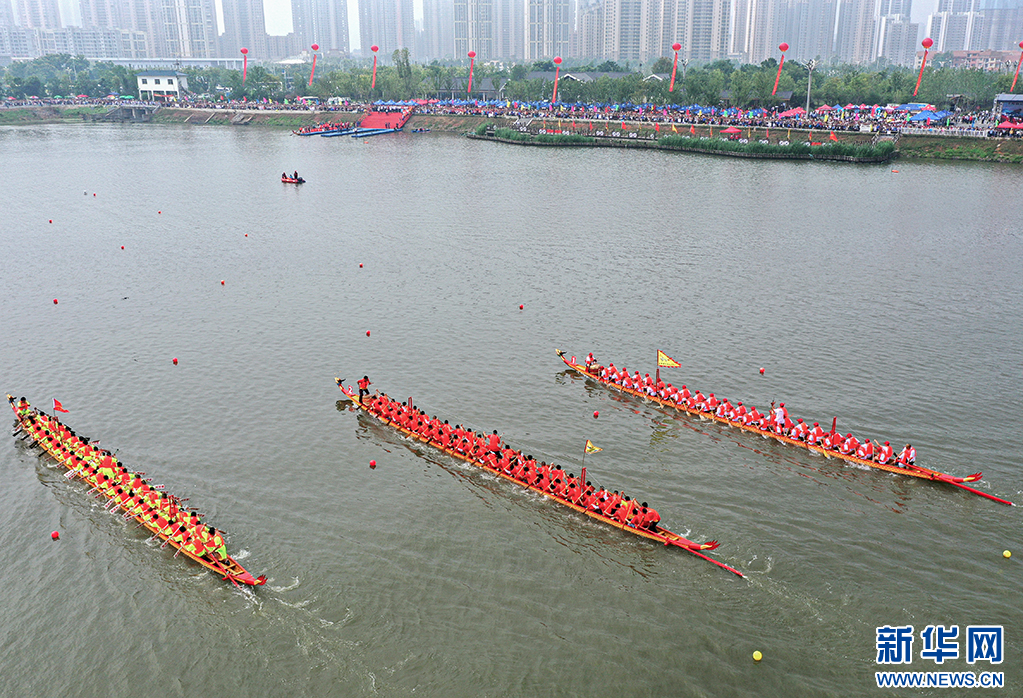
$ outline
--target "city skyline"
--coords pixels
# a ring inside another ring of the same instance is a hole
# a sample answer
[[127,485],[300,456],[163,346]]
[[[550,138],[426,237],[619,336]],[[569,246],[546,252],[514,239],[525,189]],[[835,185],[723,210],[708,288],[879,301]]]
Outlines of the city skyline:
[[[292,20],[291,0],[265,0],[264,5],[265,24],[267,33],[276,36],[281,36],[293,31]],[[348,14],[349,45],[352,51],[361,50],[361,45],[358,0],[347,0]],[[82,20],[79,0],[57,0],[62,23],[66,26],[82,26]],[[940,0],[919,0],[913,3],[911,21],[916,22],[925,27],[929,16],[937,12]],[[414,20],[420,24],[423,19],[423,0],[413,0]],[[215,0],[218,28],[223,29],[222,0]],[[17,0],[0,0],[11,4],[17,17]]]

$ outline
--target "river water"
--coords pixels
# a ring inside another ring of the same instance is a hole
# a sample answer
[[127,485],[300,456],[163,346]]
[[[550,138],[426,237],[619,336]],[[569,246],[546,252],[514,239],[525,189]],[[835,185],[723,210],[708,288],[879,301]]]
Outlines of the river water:
[[[1018,441],[1023,379],[1023,178],[1013,166],[898,161],[889,166],[750,161],[657,152],[517,148],[438,134],[327,139],[245,128],[82,124],[0,128],[3,272],[0,281],[0,387],[45,408],[56,397],[70,410],[64,420],[179,495],[228,532],[229,550],[267,586],[240,590],[149,542],[13,437],[0,450],[0,555],[5,589],[0,601],[0,694],[7,696],[876,696],[876,670],[1004,671],[1003,695],[1023,695],[1020,512],[945,485],[865,470],[618,397],[562,370],[555,348],[650,372],[659,348],[683,363],[666,378],[760,406],[783,400],[792,414],[871,438],[915,444],[921,464],[960,475],[984,470],[979,488],[1010,500],[1023,499]],[[721,541],[713,556],[747,574],[742,580],[695,557],[611,530],[401,438],[339,404],[334,375],[353,381],[367,373],[376,387],[452,422],[500,432],[518,449],[577,468],[586,438],[604,450],[585,459],[590,480],[648,499],[668,527],[693,539]],[[968,625],[1004,626],[1004,662],[966,664]],[[878,626],[914,626],[913,664],[877,665]],[[960,626],[960,656],[941,665],[922,657],[920,631],[931,624]],[[278,174],[298,169],[308,184],[281,185]],[[947,688],[911,694],[954,695]]]

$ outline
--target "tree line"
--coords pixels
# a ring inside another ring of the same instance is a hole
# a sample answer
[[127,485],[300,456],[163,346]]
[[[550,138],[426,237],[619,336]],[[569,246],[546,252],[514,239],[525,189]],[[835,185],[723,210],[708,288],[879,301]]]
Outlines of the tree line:
[[[250,65],[243,85],[241,71],[218,68],[185,68],[191,94],[207,99],[291,101],[300,96],[349,99],[353,101],[464,97],[468,65],[412,64],[407,50],[394,51],[389,65],[379,65],[374,87],[371,66],[364,60],[327,60],[320,62],[312,86],[308,85],[311,65]],[[639,103],[750,107],[804,106],[811,74],[806,65],[791,60],[784,64],[777,92],[792,94],[787,100],[771,95],[778,65],[774,57],[756,65],[737,65],[724,59],[697,66],[679,66],[674,91],[669,93],[669,79],[649,79],[649,74],[670,74],[673,60],[666,56],[651,63],[648,73],[615,62],[563,64],[562,72],[625,73],[584,82],[561,79],[558,89],[559,101],[608,104]],[[823,65],[812,71],[811,107],[851,103],[882,104],[915,101],[967,109],[989,109],[996,94],[1009,91],[1012,74],[948,67],[939,53],[926,70],[916,99],[912,95],[918,73],[904,67]],[[0,96],[19,98],[87,95],[95,99],[112,94],[137,97],[136,69],[67,55],[52,55],[9,65],[0,71]],[[503,67],[485,63],[474,66],[474,98],[479,98],[484,87],[500,88],[500,99],[531,102],[549,100],[553,93],[552,61]]]

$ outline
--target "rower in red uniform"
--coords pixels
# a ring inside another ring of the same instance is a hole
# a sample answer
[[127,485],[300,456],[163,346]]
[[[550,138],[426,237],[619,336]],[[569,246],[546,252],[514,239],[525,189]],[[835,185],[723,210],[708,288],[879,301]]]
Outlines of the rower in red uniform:
[[364,376],[363,379],[359,379],[357,383],[359,387],[359,396],[360,400],[364,395],[368,396],[369,392],[368,388],[371,383],[368,378],[368,376]]
[[883,446],[879,446],[875,460],[880,464],[887,464],[891,459],[893,454],[893,450],[888,441],[886,441]]
[[903,466],[915,464],[915,457],[916,455],[915,450],[911,445],[907,443],[904,449],[900,453],[898,457],[898,463]]
[[869,439],[865,439],[862,445],[858,449],[856,454],[858,458],[866,460],[873,460],[874,450],[873,444]]
[[817,443],[824,435],[823,429],[815,421],[813,428],[808,433],[806,440],[807,443],[812,445]]
[[590,368],[596,361],[592,352],[587,355],[585,362],[586,368]]
[[642,521],[640,522],[639,527],[643,528],[652,532],[657,532],[660,519],[659,514],[644,501],[642,505],[646,512],[646,513]]

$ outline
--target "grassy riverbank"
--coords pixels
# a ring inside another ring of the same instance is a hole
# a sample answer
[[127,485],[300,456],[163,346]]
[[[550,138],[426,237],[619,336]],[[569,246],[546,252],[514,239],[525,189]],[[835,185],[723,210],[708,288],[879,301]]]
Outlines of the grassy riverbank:
[[793,143],[743,142],[720,138],[668,135],[657,138],[595,137],[571,133],[552,134],[548,133],[532,134],[506,128],[488,128],[489,124],[480,124],[470,137],[512,144],[539,146],[642,148],[689,152],[714,155],[761,159],[828,160],[858,163],[870,163],[885,162],[898,155],[893,142],[883,142],[878,144],[828,141],[811,145],[801,140]]
[[103,114],[107,111],[108,107],[102,106],[38,106],[34,107],[12,108],[0,109],[0,125],[14,125],[77,122],[81,122],[87,117]]

